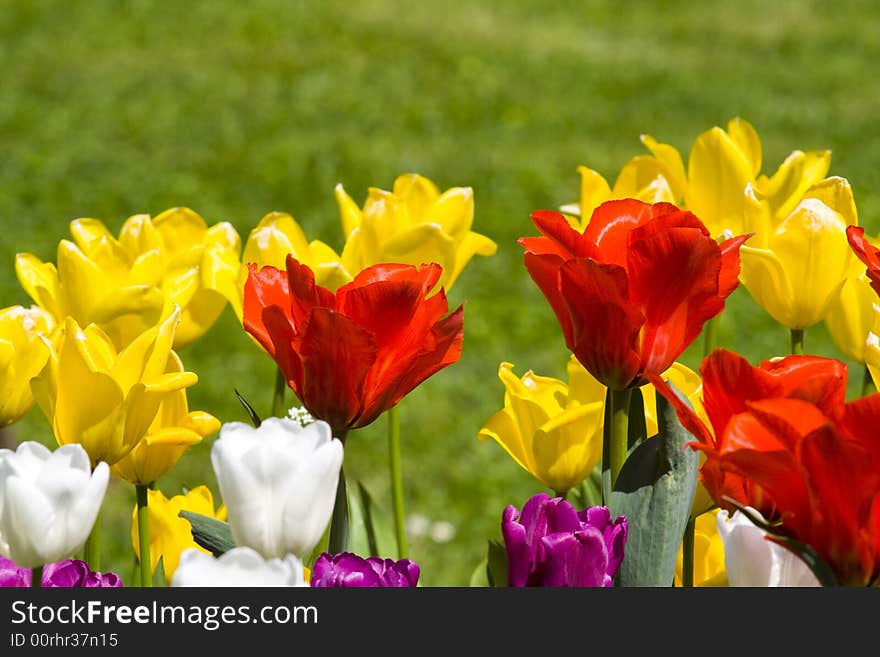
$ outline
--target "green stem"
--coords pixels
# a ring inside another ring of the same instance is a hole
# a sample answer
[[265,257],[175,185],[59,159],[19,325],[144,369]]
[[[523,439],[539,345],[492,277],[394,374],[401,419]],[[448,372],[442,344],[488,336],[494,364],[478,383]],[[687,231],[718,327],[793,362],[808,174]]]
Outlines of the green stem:
[[866,364],[864,368],[861,396],[866,396],[878,391],[874,383],[870,371]]
[[32,568],[32,578],[31,587],[36,588],[42,587],[43,564],[42,565]]
[[555,491],[554,489],[554,493],[555,497],[560,497],[564,500],[566,500],[568,495],[569,491]]
[[100,571],[100,561],[101,553],[100,549],[101,529],[101,511],[97,515],[92,529],[86,541],[84,548],[84,559],[89,566],[94,571]]
[[683,554],[682,567],[682,586],[688,588],[693,587],[694,547],[695,543],[695,517],[689,517],[685,530],[682,547]]
[[[328,553],[337,554],[348,550],[350,520],[348,506],[346,481],[343,466],[340,469],[335,502],[331,518],[328,543]],[[344,445],[347,431],[340,431],[336,436]]]
[[703,331],[703,356],[706,357],[715,349],[718,317],[716,317],[709,320],[704,324]]
[[281,369],[277,367],[276,371],[275,384],[272,402],[272,417],[282,417],[286,415],[285,410],[285,395],[287,387],[287,381]]
[[402,559],[408,557],[408,550],[405,521],[401,450],[400,443],[400,424],[398,407],[394,406],[388,410],[389,428],[389,456],[391,483],[391,488],[398,559]]
[[804,348],[804,339],[805,329],[790,329],[791,339],[791,353],[802,355],[805,353]]
[[610,419],[611,423],[610,440],[610,477],[611,489],[613,489],[620,471],[627,457],[628,444],[629,409],[631,394],[631,388],[620,390],[610,390]]
[[140,563],[140,585],[143,587],[152,587],[152,575],[150,545],[149,512],[148,503],[148,487],[144,485],[136,485],[138,528]]

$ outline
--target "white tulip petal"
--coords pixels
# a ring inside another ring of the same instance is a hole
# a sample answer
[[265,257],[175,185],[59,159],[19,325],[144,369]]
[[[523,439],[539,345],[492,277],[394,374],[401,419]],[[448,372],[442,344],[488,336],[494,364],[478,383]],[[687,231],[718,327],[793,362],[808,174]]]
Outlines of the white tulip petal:
[[179,564],[170,584],[174,587],[275,587],[291,586],[306,587],[302,562],[293,555],[286,555],[284,559],[265,559],[256,551],[248,547],[236,547],[217,558],[194,548],[187,549],[181,554]]

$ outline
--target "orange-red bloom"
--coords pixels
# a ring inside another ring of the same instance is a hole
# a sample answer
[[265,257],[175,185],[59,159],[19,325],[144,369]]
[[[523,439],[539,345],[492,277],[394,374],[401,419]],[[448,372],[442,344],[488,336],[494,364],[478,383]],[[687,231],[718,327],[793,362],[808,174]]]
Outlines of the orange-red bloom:
[[719,505],[730,510],[733,506],[727,498],[758,510],[768,521],[782,523],[778,530],[811,546],[827,561],[842,584],[865,585],[880,582],[880,436],[875,428],[880,424],[880,393],[845,403],[847,368],[841,361],[813,356],[791,356],[754,367],[735,353],[717,349],[702,364],[704,406],[713,428],[707,428],[658,376],[649,377],[659,391],[675,405],[680,419],[699,441],[691,444],[708,456],[701,470],[702,482]]
[[646,373],[658,374],[669,368],[698,334],[706,321],[723,311],[726,297],[738,286],[739,247],[749,236],[734,237],[718,244],[696,216],[668,203],[651,204],[632,199],[609,201],[595,209],[583,233],[573,228],[560,213],[545,210],[533,212],[532,219],[543,236],[520,238],[519,243],[525,248],[524,265],[550,303],[561,326],[569,349],[596,379],[613,389],[644,385]]
[[368,267],[335,293],[316,285],[312,270],[288,254],[286,262],[287,270],[250,265],[244,292],[243,326],[275,360],[291,387],[307,410],[316,418],[326,421],[336,432],[368,425],[428,377],[459,359],[463,340],[463,306],[446,316],[449,307],[443,289],[428,297],[443,272],[436,263],[417,267],[397,264],[381,264]]
[[866,273],[870,281],[871,286],[880,296],[880,250],[872,245],[864,236],[864,228],[859,226],[849,225],[846,230],[849,243],[856,256],[866,265],[867,269]]

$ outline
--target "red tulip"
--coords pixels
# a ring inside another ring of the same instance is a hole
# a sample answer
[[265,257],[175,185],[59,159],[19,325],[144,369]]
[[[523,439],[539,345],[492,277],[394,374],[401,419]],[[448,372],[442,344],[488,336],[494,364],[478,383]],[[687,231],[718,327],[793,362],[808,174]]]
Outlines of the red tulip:
[[285,271],[251,264],[244,292],[243,326],[271,354],[304,407],[316,418],[326,421],[337,432],[368,425],[431,375],[459,359],[463,340],[463,306],[446,316],[448,305],[444,290],[427,297],[443,272],[436,263],[417,267],[395,264],[369,266],[335,293],[316,285],[312,270],[288,254]]
[[609,201],[595,209],[583,234],[573,228],[560,213],[549,211],[535,211],[531,218],[543,236],[519,238],[519,243],[525,248],[524,265],[550,303],[561,326],[568,347],[591,374],[608,387],[619,390],[646,383],[645,374],[665,371],[697,336],[706,321],[723,311],[726,297],[738,286],[739,247],[749,236],[739,236],[717,244],[699,218],[668,203],[649,204],[632,199]]
[[880,393],[845,403],[847,367],[840,361],[812,356],[789,356],[777,361],[765,361],[755,368],[732,351],[716,350],[702,362],[704,406],[712,427],[706,427],[659,376],[650,375],[651,382],[675,406],[680,419],[699,441],[691,444],[707,454],[701,473],[702,482],[719,506],[732,510],[731,500],[758,510],[768,521],[780,523],[777,531],[808,544],[823,557],[843,584],[865,585],[880,581],[880,433]]
[[846,228],[847,236],[850,246],[855,254],[867,267],[867,275],[870,281],[871,286],[880,296],[880,251],[867,240],[864,235],[864,228],[857,226],[851,225]]

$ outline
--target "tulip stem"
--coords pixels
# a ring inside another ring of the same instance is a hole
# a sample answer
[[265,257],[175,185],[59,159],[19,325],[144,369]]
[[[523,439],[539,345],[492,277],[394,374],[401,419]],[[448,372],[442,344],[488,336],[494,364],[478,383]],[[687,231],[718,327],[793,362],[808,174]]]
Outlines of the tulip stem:
[[31,587],[35,588],[42,587],[42,578],[44,565],[41,565],[33,568],[32,567]]
[[629,410],[631,395],[631,388],[620,390],[609,389],[610,415],[611,424],[610,439],[610,477],[611,489],[613,489],[620,471],[627,457],[628,447]]
[[149,512],[148,503],[148,487],[145,485],[136,485],[138,528],[140,563],[140,585],[143,587],[152,587],[152,582],[151,555],[150,550]]
[[398,559],[402,559],[408,557],[408,549],[405,524],[404,501],[401,452],[400,443],[400,424],[398,407],[394,406],[388,410],[389,430],[389,455],[392,499]]
[[797,354],[802,355],[805,353],[804,348],[804,336],[805,332],[804,329],[790,329],[791,339],[791,354]]
[[688,588],[693,587],[694,545],[695,547],[695,517],[689,517],[684,532],[682,548],[683,553],[682,564],[682,586]]
[[89,566],[94,571],[100,571],[100,559],[101,553],[100,549],[101,527],[101,514],[99,510],[93,526],[84,546],[84,559]]
[[877,392],[877,389],[873,382],[873,378],[871,374],[870,370],[866,364],[864,370],[862,387],[861,396],[866,396],[875,392]]
[[[349,538],[349,511],[347,497],[346,481],[343,466],[340,469],[335,502],[331,518],[328,545],[328,552],[335,555],[347,551]],[[346,433],[336,436],[344,443]]]
[[284,415],[285,395],[287,387],[287,382],[284,374],[280,368],[276,368],[275,384],[272,403],[272,417],[281,417]]

